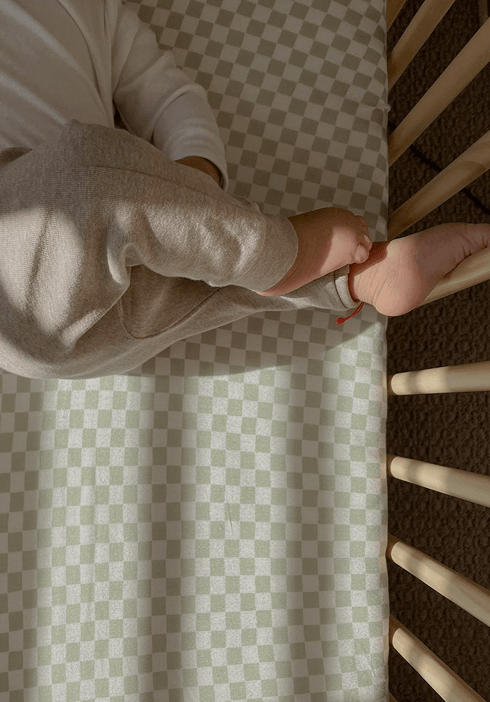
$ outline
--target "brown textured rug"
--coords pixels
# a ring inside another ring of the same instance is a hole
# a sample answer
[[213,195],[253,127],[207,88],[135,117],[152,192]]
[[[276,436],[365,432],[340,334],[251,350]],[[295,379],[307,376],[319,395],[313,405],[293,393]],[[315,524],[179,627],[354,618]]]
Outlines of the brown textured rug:
[[[387,451],[393,454],[483,474],[490,475],[490,392],[479,392],[388,398]],[[490,589],[490,509],[389,478],[388,489],[390,533],[485,587]],[[388,346],[388,374],[433,367],[490,360],[490,282],[486,282],[389,321],[387,334]],[[395,565],[388,562],[391,613],[471,686],[477,693],[490,702],[490,628]],[[490,129],[490,69],[488,65],[400,159],[393,166],[390,172],[390,213],[474,142]],[[390,93],[389,131],[393,130],[479,28],[478,0],[456,0],[438,28]],[[446,222],[490,222],[490,170],[401,236]],[[389,667],[391,691],[399,702],[437,702],[442,698],[391,648]],[[420,6],[423,0],[409,0],[389,32],[388,47],[389,52]]]

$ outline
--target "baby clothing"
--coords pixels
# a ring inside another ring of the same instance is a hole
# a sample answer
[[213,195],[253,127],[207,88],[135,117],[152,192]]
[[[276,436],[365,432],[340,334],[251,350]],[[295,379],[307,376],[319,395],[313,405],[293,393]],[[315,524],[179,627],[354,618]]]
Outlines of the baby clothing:
[[29,377],[85,378],[125,372],[136,367],[176,341],[215,328],[258,311],[319,307],[342,310],[354,307],[347,285],[348,266],[285,296],[266,297],[253,292],[270,288],[286,274],[297,256],[297,238],[292,224],[285,218],[264,215],[256,205],[228,196],[208,174],[168,160],[155,146],[124,131],[72,120],[60,130],[58,137],[33,150],[13,149],[0,153],[0,368]]
[[[348,290],[348,266],[284,296],[266,297],[256,294],[280,281],[296,259],[297,238],[289,219],[262,214],[258,206],[225,193],[228,180],[223,144],[203,90],[192,84],[157,45],[153,33],[116,0],[42,2],[43,8],[60,7],[66,11],[41,31],[27,0],[7,0],[0,13],[16,19],[15,7],[30,7],[23,16],[27,32],[46,37],[45,71],[24,95],[16,81],[30,81],[22,48],[9,47],[9,56],[0,60],[0,89],[8,95],[5,124],[0,120],[0,335],[0,368],[23,376],[35,378],[90,378],[130,371],[177,341],[258,312],[315,307],[345,311],[356,306]],[[215,163],[222,175],[221,188],[210,176],[173,161],[186,156],[201,156]],[[57,98],[46,88],[56,70],[58,91],[68,90],[52,110],[49,103]],[[131,132],[114,129],[114,103]],[[61,19],[73,32],[62,39]],[[82,82],[79,91],[67,85],[76,78]],[[68,62],[63,41],[74,54]]]
[[207,158],[220,169],[224,189],[228,184],[225,152],[213,112],[208,104],[205,91],[176,66],[172,53],[159,49],[154,32],[138,18],[135,12],[116,0],[0,0],[0,150],[16,146],[32,149],[57,136],[62,126],[72,118],[84,123],[113,127],[116,107],[124,125],[129,132],[152,143],[172,161],[193,155]]

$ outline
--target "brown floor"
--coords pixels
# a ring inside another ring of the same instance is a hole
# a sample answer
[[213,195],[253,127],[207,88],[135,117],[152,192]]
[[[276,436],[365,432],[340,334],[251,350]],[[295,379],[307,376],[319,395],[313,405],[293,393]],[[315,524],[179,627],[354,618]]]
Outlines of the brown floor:
[[[490,392],[479,392],[388,398],[387,452],[490,476]],[[490,509],[388,478],[389,532],[485,587],[490,589]],[[388,373],[489,360],[490,356],[490,281],[388,321]],[[390,601],[391,613],[409,629],[486,700],[490,702],[490,628],[389,561]],[[390,213],[474,142],[490,129],[490,66],[487,66],[433,124],[393,166],[390,172]],[[456,0],[432,37],[394,87],[390,96],[390,132],[397,125],[479,28],[478,0]],[[490,175],[489,171],[402,235],[408,234],[445,222],[490,222]],[[441,699],[428,685],[392,648],[389,666],[391,691],[398,702],[437,702]],[[422,0],[409,0],[389,32],[388,52],[422,4]]]

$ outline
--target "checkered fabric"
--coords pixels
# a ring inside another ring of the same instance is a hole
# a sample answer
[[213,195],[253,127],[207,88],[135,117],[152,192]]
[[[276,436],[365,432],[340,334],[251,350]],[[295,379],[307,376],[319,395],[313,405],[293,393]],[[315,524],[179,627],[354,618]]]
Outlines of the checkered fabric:
[[[128,375],[86,380],[31,380],[0,373],[0,702],[232,702],[375,702],[387,699],[388,599],[385,559],[387,520],[385,473],[385,320],[369,306],[339,328],[334,313],[316,310],[259,314],[174,345]],[[387,183],[386,115],[387,111],[384,0],[147,0],[127,3],[151,26],[163,48],[173,48],[178,65],[206,89],[227,148],[232,194],[258,202],[266,213],[287,215],[324,206],[342,206],[366,217],[374,239],[386,239]]]

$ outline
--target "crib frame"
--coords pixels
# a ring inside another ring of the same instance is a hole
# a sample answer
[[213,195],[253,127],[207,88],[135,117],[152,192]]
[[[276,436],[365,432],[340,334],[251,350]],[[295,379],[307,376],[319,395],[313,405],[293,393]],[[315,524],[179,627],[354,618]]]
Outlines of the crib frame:
[[[486,0],[479,1],[481,27],[390,136],[388,143],[389,165],[393,164],[490,61],[490,22]],[[413,195],[390,216],[388,223],[388,239],[392,240],[428,214],[490,168],[490,130],[425,186]],[[490,591],[389,534],[386,557],[490,627]],[[490,508],[490,477],[388,454],[387,459],[387,476]],[[427,682],[447,702],[486,702],[477,693],[394,617],[390,616],[389,643]],[[490,361],[481,362],[393,374],[387,379],[388,396],[436,393],[490,391]],[[388,57],[388,86],[390,90],[456,0],[425,0]],[[490,279],[490,248],[468,258],[442,280],[426,298],[421,306]],[[386,17],[388,31],[407,0],[387,0]],[[392,694],[389,702],[397,702]]]

